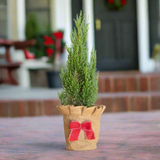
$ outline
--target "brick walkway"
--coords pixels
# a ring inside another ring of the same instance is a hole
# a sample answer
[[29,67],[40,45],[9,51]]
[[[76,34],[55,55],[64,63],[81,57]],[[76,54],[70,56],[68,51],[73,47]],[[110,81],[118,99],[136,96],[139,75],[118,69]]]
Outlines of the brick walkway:
[[160,160],[160,112],[158,111],[156,112],[143,112],[131,113],[103,114],[101,121],[101,127],[100,138],[98,144],[98,148],[93,151],[69,151],[65,149],[65,143],[63,131],[63,127],[62,116],[44,117],[22,118],[0,118],[0,160],[66,160],[70,160],[74,159],[79,160],[83,159],[86,160],[92,159],[99,160],[141,160]]

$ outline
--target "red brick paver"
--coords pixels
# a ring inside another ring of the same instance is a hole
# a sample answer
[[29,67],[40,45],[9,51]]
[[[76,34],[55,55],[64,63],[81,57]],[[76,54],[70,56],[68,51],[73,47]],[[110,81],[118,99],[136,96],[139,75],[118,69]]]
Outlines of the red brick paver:
[[0,118],[0,160],[15,160],[19,159],[24,160],[70,160],[74,159],[79,160],[83,159],[86,160],[90,159],[97,160],[160,160],[160,112],[156,112],[138,112],[107,114],[102,114],[100,136],[97,149],[92,151],[69,151],[65,149],[65,142],[63,130],[63,123],[62,116],[46,117],[15,118]]

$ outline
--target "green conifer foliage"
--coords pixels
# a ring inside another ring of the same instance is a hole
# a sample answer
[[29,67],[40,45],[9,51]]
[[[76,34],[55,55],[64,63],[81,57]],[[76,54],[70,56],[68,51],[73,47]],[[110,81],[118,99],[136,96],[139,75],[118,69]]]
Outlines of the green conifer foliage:
[[61,70],[60,76],[62,81],[63,86],[63,90],[59,93],[58,94],[62,105],[86,106],[89,107],[93,106],[98,97],[97,98],[98,88],[97,84],[98,82],[98,74],[96,74],[96,53],[92,48],[90,62],[88,62],[87,55],[88,50],[86,45],[88,29],[89,29],[89,23],[85,24],[85,16],[82,16],[82,12],[81,11],[79,17],[77,14],[77,17],[75,21],[76,27],[73,31],[72,29],[71,38],[72,46],[67,46],[68,55],[68,59],[66,68]]
[[39,35],[40,29],[36,16],[37,15],[33,12],[32,11],[29,15],[29,16],[26,23],[25,30],[26,39],[35,39],[35,38],[37,35],[38,33]]

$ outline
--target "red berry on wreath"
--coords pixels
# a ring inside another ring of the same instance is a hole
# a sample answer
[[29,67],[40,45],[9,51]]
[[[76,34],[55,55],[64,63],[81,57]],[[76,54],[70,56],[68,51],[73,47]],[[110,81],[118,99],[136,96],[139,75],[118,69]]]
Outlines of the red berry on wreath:
[[121,5],[126,5],[127,1],[125,0],[121,0]]
[[114,0],[108,0],[108,2],[112,4],[113,2],[114,4]]

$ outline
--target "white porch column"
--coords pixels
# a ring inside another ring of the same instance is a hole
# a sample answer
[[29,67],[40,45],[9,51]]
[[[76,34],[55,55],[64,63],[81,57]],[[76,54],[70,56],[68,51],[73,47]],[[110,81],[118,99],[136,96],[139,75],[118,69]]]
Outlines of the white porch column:
[[154,70],[154,62],[150,57],[149,40],[149,24],[148,7],[148,1],[144,0],[137,0],[137,14],[138,36],[138,43],[139,49],[138,47],[139,57],[139,70],[142,72],[149,72]]
[[[71,16],[72,18],[71,9],[71,0],[51,0],[51,25],[53,30],[55,31],[60,30],[64,30],[64,39],[67,45],[70,45],[71,44],[70,37],[71,30],[72,26],[72,21]],[[65,59],[63,60],[67,61],[67,52],[65,52]]]
[[[12,40],[25,40],[25,25],[26,21],[25,10],[25,0],[7,0],[7,4],[8,16],[7,14],[8,20],[8,38]],[[29,70],[25,68],[21,65],[21,66],[17,73],[18,73],[19,85],[23,87],[29,87],[30,85],[30,79]],[[17,61],[22,61],[25,59],[23,51],[19,50],[11,50],[11,54],[12,60]]]
[[51,25],[53,30],[55,31],[60,29],[64,29],[64,17],[65,19],[64,12],[65,7],[64,2],[66,0],[51,0],[51,6],[52,4],[51,9],[51,19],[52,17],[51,21]]
[[83,0],[83,9],[86,16],[86,21],[89,22],[89,28],[87,40],[88,54],[88,60],[90,60],[90,56],[92,48],[94,49],[95,47],[95,43],[94,28],[94,9],[93,0]]
[[25,0],[7,0],[7,4],[8,16],[7,15],[8,19],[8,37],[9,39],[18,40],[24,40],[25,38],[25,22],[26,18],[25,15]]
[[16,4],[16,0],[7,0],[7,14],[8,12],[7,16],[8,20],[7,19],[8,27],[8,39],[11,39],[16,40],[17,38],[17,15],[16,17],[17,13],[16,12],[17,8]]
[[[26,13],[25,15],[26,11],[25,0],[16,0],[17,12],[17,16],[16,14],[17,20],[17,39],[20,40],[25,40],[25,29],[26,17]],[[18,75],[19,81],[20,86],[25,87],[30,87],[30,76],[29,69],[24,67],[24,61],[23,63],[18,71]],[[15,51],[14,56],[17,56],[16,59],[21,56],[21,60],[23,56],[23,59],[25,59],[23,51],[19,50],[20,51]]]
[[72,44],[71,43],[70,37],[71,33],[72,25],[72,11],[71,4],[71,0],[64,0],[65,12],[64,11],[65,21],[64,19],[65,33],[64,38],[68,45]]
[[18,72],[19,85],[22,87],[29,88],[31,86],[30,77],[29,69],[24,67],[23,68],[23,63],[22,66],[19,68],[17,74]]
[[[64,35],[64,39],[67,45],[71,45],[70,34],[71,36],[72,22],[72,11],[71,4],[71,0],[64,0],[64,4],[63,5],[65,6],[64,15],[65,19],[64,17],[64,29],[65,27],[64,31],[65,31]],[[68,59],[68,53],[69,52],[65,51],[65,55],[64,59],[65,63]]]
[[17,34],[18,40],[25,40],[25,25],[26,21],[25,8],[25,0],[17,0]]

